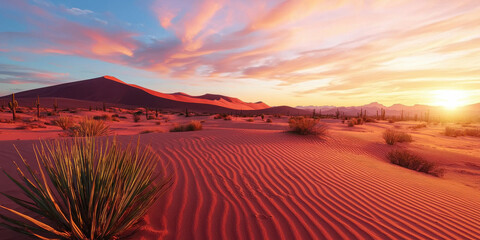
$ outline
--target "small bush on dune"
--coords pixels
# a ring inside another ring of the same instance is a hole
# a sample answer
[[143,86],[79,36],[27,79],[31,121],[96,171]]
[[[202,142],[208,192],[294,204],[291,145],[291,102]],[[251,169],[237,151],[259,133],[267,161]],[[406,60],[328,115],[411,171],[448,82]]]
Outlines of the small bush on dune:
[[326,131],[326,127],[322,125],[319,125],[319,120],[310,118],[298,117],[294,117],[296,118],[290,118],[289,120],[289,124],[290,132],[291,132],[303,135],[324,135]]
[[55,120],[54,121],[55,125],[56,125],[62,128],[62,130],[66,130],[74,126],[75,123],[73,119],[69,117],[60,117]]
[[480,137],[480,128],[468,128],[464,130],[465,135],[467,136]]
[[140,116],[139,114],[134,114],[133,117],[134,122],[139,122],[141,117]]
[[272,123],[272,119],[269,118],[265,121],[268,123]]
[[443,169],[439,169],[435,163],[426,160],[406,150],[393,150],[387,154],[387,158],[391,163],[413,170],[429,174],[436,176],[443,176],[444,171]]
[[348,127],[354,127],[355,126],[355,122],[350,120],[349,120],[347,124]]
[[426,128],[427,126],[427,124],[425,123],[421,123],[423,124],[419,124],[409,127],[409,128],[414,129],[417,130],[415,129]]
[[95,120],[99,120],[106,121],[111,120],[111,116],[106,114],[101,114],[103,115],[95,116],[92,118]]
[[177,132],[194,131],[200,130],[203,128],[201,123],[198,121],[192,121],[188,124],[184,125],[177,125],[170,129],[170,132]]
[[459,136],[463,136],[465,135],[463,130],[461,129],[459,129],[452,127],[447,126],[445,129],[444,135],[445,134],[447,136],[455,137]]
[[254,119],[250,118],[245,120],[248,122],[254,122]]
[[[35,170],[20,156],[30,177],[15,163],[20,179],[16,179],[6,173],[9,178],[24,192],[28,200],[20,199],[4,193],[4,195],[21,207],[25,208],[30,213],[21,213],[17,210],[0,205],[1,209],[16,217],[10,217],[0,214],[4,221],[3,226],[23,234],[42,239],[88,239],[92,240],[109,239],[118,239],[131,234],[139,221],[156,200],[169,189],[173,178],[154,173],[157,166],[158,158],[150,148],[141,148],[138,144],[133,147],[130,143],[125,149],[114,139],[112,143],[103,143],[93,138],[75,139],[68,141],[58,140],[44,143],[34,148],[39,168],[39,173]],[[28,216],[33,212],[42,218]]]
[[412,140],[412,138],[410,134],[404,132],[398,131],[392,129],[388,129],[383,133],[383,137],[387,144],[392,145],[393,145],[397,142],[411,142]]
[[83,137],[104,136],[109,135],[110,131],[109,126],[103,121],[94,120],[91,118],[83,118],[82,120],[77,123],[79,124],[72,127],[67,130],[68,135],[74,137]]

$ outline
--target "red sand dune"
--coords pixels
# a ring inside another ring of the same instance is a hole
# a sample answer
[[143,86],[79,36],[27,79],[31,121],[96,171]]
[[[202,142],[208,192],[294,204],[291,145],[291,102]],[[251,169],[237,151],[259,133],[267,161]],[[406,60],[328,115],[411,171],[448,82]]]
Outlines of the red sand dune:
[[[207,112],[226,112],[234,110],[256,110],[267,109],[270,107],[263,102],[253,103],[248,103],[244,102],[239,99],[219,95],[214,95],[208,94],[196,97],[185,94],[166,94],[132,84],[128,84],[116,78],[109,76],[103,76],[103,77],[73,82],[20,92],[16,94],[17,98],[36,98],[36,96],[52,98],[52,97],[103,102],[117,104],[138,106],[145,107],[145,106],[157,108],[183,110],[187,108],[192,111]],[[215,98],[210,97],[215,96]]]
[[[162,164],[175,172],[175,182],[170,192],[153,207],[146,218],[146,223],[132,239],[477,239],[480,234],[480,192],[476,189],[451,181],[412,171],[387,163],[383,156],[391,147],[383,143],[360,140],[357,136],[365,136],[362,132],[334,131],[327,139],[299,136],[283,133],[281,125],[269,125],[263,129],[233,129],[221,128],[185,133],[166,133],[142,135],[141,142],[150,144],[160,156]],[[31,146],[34,141],[0,141],[0,159],[18,159],[11,144],[16,144],[29,161],[33,160]],[[12,193],[17,191],[2,174],[0,178],[0,186],[3,192]],[[0,228],[1,239],[19,239],[15,233]],[[119,136],[119,140],[126,142],[137,137]],[[12,207],[12,203],[0,196],[0,202]],[[254,125],[239,122],[237,127]],[[2,167],[11,166],[3,160]],[[235,124],[219,121],[214,123]],[[267,126],[263,122],[256,125]]]

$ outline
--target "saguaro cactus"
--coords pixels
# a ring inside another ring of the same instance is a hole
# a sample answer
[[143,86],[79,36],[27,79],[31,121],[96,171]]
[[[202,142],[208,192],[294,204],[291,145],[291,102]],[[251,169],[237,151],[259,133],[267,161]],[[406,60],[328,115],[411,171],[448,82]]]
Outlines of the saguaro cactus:
[[53,107],[55,112],[57,112],[58,106],[57,100],[55,97]]
[[188,107],[187,109],[186,107],[185,113],[185,117],[189,117]]
[[103,102],[103,106],[102,107],[104,112],[106,112],[106,107],[105,102]]
[[37,94],[37,99],[35,103],[37,110],[37,118],[40,118],[40,102],[39,97]]
[[12,113],[12,117],[15,122],[16,119],[16,110],[18,106],[18,102],[15,100],[15,96],[16,95],[12,94],[12,101],[8,103],[8,107],[11,109]]
[[148,116],[149,108],[147,107],[145,107],[145,114],[146,120],[148,120]]

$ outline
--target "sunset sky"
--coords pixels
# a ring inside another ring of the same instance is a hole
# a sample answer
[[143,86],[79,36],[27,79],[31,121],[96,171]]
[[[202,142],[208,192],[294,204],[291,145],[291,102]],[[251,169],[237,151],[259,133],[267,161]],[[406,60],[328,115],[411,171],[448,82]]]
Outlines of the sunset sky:
[[436,104],[442,99],[453,97],[461,104],[480,103],[480,5],[478,0],[410,0],[339,0],[325,1],[303,0],[270,1],[262,0],[201,0],[181,1],[151,0],[111,1],[35,0],[0,0],[0,96],[23,90],[106,75],[112,75],[124,81],[167,93],[182,91],[192,95],[215,93],[236,97],[246,101],[263,101],[270,105],[361,105],[376,101],[388,105],[399,103],[408,104]]

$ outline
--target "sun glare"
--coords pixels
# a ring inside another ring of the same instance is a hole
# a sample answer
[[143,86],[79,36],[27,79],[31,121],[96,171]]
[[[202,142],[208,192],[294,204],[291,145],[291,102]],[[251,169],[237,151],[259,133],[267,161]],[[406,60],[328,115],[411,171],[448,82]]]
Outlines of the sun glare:
[[456,108],[465,104],[464,102],[466,98],[466,93],[465,91],[457,90],[437,90],[433,92],[434,98],[434,105],[439,105],[451,110],[456,109]]

